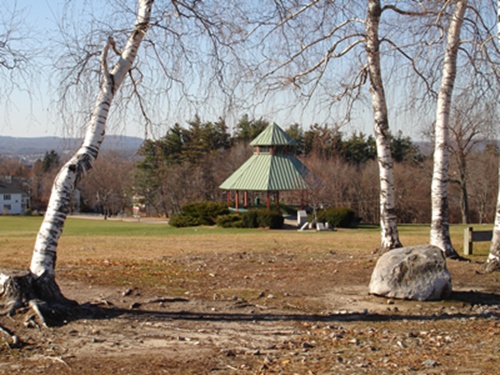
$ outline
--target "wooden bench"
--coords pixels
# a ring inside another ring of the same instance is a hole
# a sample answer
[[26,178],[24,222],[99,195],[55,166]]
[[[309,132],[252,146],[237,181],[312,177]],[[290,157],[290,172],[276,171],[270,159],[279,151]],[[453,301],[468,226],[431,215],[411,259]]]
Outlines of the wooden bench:
[[492,241],[493,231],[473,231],[473,227],[469,227],[464,229],[464,245],[463,249],[464,255],[471,255],[473,252],[473,242],[479,242]]

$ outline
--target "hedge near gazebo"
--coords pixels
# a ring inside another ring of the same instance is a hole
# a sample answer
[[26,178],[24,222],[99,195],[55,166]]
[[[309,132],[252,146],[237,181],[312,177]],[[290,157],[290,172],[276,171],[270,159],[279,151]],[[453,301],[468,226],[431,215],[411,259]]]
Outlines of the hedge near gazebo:
[[303,163],[294,156],[296,143],[277,124],[272,123],[249,144],[255,149],[253,155],[237,170],[220,185],[220,189],[227,191],[227,204],[231,207],[232,197],[234,192],[235,210],[239,210],[241,192],[243,196],[243,208],[249,207],[248,192],[266,192],[266,208],[270,210],[271,200],[271,195],[274,194],[276,203],[279,209],[279,195],[281,191],[287,191],[308,190],[313,179],[311,173]]

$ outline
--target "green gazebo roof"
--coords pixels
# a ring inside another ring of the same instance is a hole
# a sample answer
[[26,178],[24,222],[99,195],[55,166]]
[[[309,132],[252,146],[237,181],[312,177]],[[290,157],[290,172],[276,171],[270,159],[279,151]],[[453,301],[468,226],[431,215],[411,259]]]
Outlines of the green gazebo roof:
[[309,173],[308,169],[295,157],[287,155],[253,154],[242,166],[220,185],[220,189],[227,190],[273,191],[300,190],[305,190],[309,188],[307,181],[307,177]]
[[276,123],[273,123],[260,133],[250,144],[252,146],[276,146],[295,145],[295,141],[288,136]]
[[[261,191],[279,191],[302,190],[310,189],[308,181],[311,175],[308,169],[294,156],[284,151],[283,146],[296,144],[277,124],[271,124],[262,133],[253,140],[250,144],[255,147],[255,153],[244,164],[220,185],[220,188],[224,190]],[[269,150],[261,150],[260,147],[269,147]]]

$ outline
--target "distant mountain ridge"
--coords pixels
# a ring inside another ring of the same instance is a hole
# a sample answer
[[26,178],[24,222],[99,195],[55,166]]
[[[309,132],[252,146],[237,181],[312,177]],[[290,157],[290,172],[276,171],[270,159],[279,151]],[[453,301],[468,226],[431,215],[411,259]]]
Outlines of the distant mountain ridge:
[[[48,151],[53,150],[60,154],[74,152],[82,144],[82,139],[74,138],[48,137],[38,137],[28,138],[20,137],[0,136],[0,156],[23,156],[39,154],[44,154]],[[140,138],[127,136],[115,135],[107,135],[104,140],[102,147],[102,151],[114,151],[123,152],[127,154],[131,154],[138,150],[144,141]]]

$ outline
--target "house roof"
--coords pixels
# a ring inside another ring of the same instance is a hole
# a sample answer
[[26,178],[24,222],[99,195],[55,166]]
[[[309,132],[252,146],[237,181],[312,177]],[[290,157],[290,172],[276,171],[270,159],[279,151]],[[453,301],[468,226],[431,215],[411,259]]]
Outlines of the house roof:
[[254,154],[242,166],[220,185],[220,189],[227,190],[273,191],[301,190],[305,190],[309,188],[308,179],[309,171],[299,160],[292,156],[288,155]]
[[14,185],[2,182],[0,182],[0,194],[26,194],[26,192]]
[[252,146],[272,146],[291,145],[295,145],[296,143],[293,139],[288,136],[276,123],[271,124],[256,137],[250,144]]

